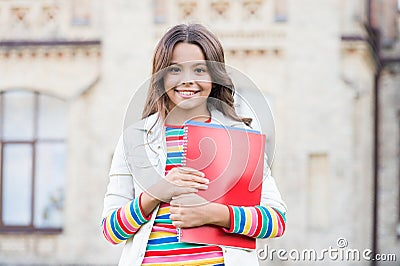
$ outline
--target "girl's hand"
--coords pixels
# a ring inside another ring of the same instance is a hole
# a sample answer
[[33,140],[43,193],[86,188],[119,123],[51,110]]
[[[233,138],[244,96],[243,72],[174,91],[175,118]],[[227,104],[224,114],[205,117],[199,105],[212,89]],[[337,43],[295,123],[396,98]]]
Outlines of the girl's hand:
[[174,226],[178,228],[183,228],[200,226],[211,222],[208,211],[207,210],[211,204],[201,197],[196,194],[193,193],[189,194],[185,194],[178,197],[173,198],[170,203],[170,218]]
[[201,226],[207,224],[212,224],[217,225],[223,227],[229,228],[230,224],[230,219],[229,210],[227,206],[222,204],[216,203],[211,203],[203,198],[196,194],[192,193],[193,194],[186,194],[173,198],[170,203],[170,218],[174,226],[178,228],[185,228]]
[[185,194],[190,193],[196,193],[200,189],[207,189],[209,181],[202,172],[192,168],[186,167],[176,167],[171,169],[164,179],[161,180],[156,184],[150,188],[148,192],[154,197],[161,201],[166,202],[170,202],[172,198]]
[[[175,185],[181,187],[186,187],[198,189],[207,189],[208,187],[209,180],[206,178],[204,173],[195,169],[187,167],[176,167],[172,169],[171,169],[167,175],[166,175],[165,179],[169,181]],[[178,195],[171,195],[174,196],[180,196]]]

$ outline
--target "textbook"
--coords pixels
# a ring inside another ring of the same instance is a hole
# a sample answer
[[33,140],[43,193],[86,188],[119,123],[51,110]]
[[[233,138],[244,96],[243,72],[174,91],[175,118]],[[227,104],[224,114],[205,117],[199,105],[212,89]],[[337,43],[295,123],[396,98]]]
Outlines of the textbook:
[[[197,194],[210,202],[214,202],[227,205],[242,206],[252,206],[260,204],[262,182],[263,176],[264,161],[265,135],[257,131],[243,128],[231,127],[227,127],[220,125],[190,121],[184,125],[184,153],[183,165],[199,170],[205,173],[205,177],[209,179],[208,190],[200,190]],[[243,235],[224,232],[221,227],[210,225],[205,225],[199,227],[179,229],[178,236],[180,242],[185,242],[220,245],[225,246],[252,249],[256,249],[256,239]]]

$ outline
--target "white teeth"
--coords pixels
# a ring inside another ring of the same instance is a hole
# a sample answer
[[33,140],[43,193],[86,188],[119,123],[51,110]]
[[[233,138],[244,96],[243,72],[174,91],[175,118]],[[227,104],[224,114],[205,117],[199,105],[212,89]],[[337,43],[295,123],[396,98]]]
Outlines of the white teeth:
[[189,91],[180,91],[179,93],[182,95],[186,96],[190,96],[195,94],[195,92]]

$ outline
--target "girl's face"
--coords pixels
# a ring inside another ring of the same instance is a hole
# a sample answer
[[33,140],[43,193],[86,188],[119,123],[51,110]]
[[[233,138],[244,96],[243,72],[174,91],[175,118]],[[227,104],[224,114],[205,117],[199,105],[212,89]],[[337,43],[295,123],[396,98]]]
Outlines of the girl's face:
[[206,107],[207,98],[210,94],[212,86],[211,78],[207,68],[205,58],[203,53],[199,46],[192,44],[182,42],[177,44],[176,44],[173,50],[171,62],[164,77],[164,87],[168,96],[170,101],[169,106],[170,110],[175,107],[187,110],[197,109]]

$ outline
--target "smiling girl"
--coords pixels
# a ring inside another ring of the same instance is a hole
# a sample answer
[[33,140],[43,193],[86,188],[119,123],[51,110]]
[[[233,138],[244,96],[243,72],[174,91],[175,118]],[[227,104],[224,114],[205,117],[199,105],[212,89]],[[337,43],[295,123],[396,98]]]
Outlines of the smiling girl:
[[[256,238],[268,238],[281,236],[285,229],[285,218],[286,208],[267,165],[265,164],[261,201],[259,205],[251,207],[233,206],[210,202],[196,206],[183,206],[176,199],[183,195],[189,195],[208,188],[208,180],[201,171],[182,166],[183,152],[183,124],[188,120],[242,127],[250,125],[252,119],[239,117],[234,108],[234,87],[224,67],[224,54],[222,46],[214,34],[201,25],[197,24],[183,25],[172,27],[162,38],[156,48],[153,60],[153,75],[143,111],[143,120],[131,128],[128,134],[124,131],[124,137],[128,135],[131,141],[127,146],[122,137],[115,150],[110,172],[110,180],[104,200],[102,227],[105,238],[114,244],[126,241],[119,265],[258,265],[256,252],[228,247],[178,242],[177,228],[194,227],[209,224],[220,226],[227,234],[241,234]],[[130,168],[126,159],[126,147],[145,147],[131,152],[132,157],[147,158]],[[155,177],[162,171],[162,178]]]

